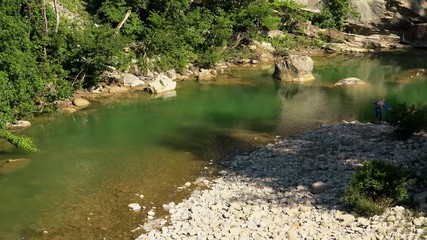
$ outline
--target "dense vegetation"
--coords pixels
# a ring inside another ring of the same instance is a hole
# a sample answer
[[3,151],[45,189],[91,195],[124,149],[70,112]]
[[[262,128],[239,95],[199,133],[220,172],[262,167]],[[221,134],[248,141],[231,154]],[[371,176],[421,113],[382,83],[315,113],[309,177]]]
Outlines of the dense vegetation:
[[422,105],[418,106],[412,105],[409,106],[405,103],[399,105],[395,108],[394,113],[390,119],[390,123],[395,127],[394,133],[398,139],[406,140],[414,134],[419,132],[423,130],[427,132],[427,105]]
[[200,67],[209,67],[218,62],[246,54],[241,46],[255,39],[266,40],[268,30],[283,30],[285,35],[282,39],[273,41],[274,46],[284,52],[293,47],[304,45],[314,45],[321,40],[309,40],[302,34],[301,23],[309,19],[322,26],[340,28],[349,10],[348,0],[330,0],[325,4],[324,11],[319,16],[299,11],[300,6],[291,0],[213,0],[209,1],[195,0],[88,0],[84,2],[75,0],[66,0],[59,2],[55,0],[2,0],[0,4],[0,92],[0,127],[3,131],[0,136],[19,146],[22,141],[18,141],[5,131],[7,124],[19,119],[30,118],[36,114],[54,111],[56,107],[56,101],[70,96],[75,89],[92,86],[97,83],[99,74],[106,70],[114,68],[121,70],[128,68],[134,58],[142,71],[175,69],[181,72],[191,64]]
[[356,170],[353,174],[349,184],[349,187],[346,191],[343,201],[360,214],[364,216],[372,216],[376,214],[382,214],[386,208],[392,205],[406,201],[409,199],[407,188],[406,188],[409,182],[408,175],[401,167],[380,161],[375,160],[367,162],[360,168]]

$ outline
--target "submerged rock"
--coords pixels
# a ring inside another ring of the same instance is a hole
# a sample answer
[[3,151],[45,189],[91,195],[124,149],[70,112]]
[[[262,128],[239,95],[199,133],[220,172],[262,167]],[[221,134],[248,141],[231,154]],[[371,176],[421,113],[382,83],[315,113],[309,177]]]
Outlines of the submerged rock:
[[65,107],[60,110],[64,113],[68,113],[70,114],[75,112],[78,110],[74,107]]
[[349,86],[362,85],[366,85],[368,84],[364,81],[360,79],[354,77],[351,77],[347,78],[340,80],[333,85],[336,86]]
[[0,174],[5,173],[9,173],[17,171],[29,165],[30,161],[30,159],[24,158],[20,158],[18,159],[12,159],[0,161]]
[[417,69],[412,69],[406,70],[400,73],[396,76],[392,82],[403,83],[408,83],[411,81],[418,79],[423,76],[426,72],[425,69],[419,68],[415,68]]
[[124,75],[123,80],[124,86],[130,87],[134,87],[139,86],[144,84],[144,82],[136,76],[132,74],[127,73],[125,74]]

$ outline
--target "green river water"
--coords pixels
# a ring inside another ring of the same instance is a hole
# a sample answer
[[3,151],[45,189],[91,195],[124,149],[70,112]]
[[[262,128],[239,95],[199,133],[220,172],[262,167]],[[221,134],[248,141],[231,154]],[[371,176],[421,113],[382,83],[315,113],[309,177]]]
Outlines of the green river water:
[[[272,141],[278,135],[285,137],[315,128],[325,123],[333,123],[343,120],[374,121],[373,101],[385,97],[391,107],[402,101],[412,104],[427,103],[427,74],[408,79],[411,69],[427,68],[426,51],[417,50],[404,52],[390,52],[361,56],[339,56],[315,57],[315,81],[304,84],[286,84],[274,82],[271,77],[275,65],[230,71],[219,76],[217,80],[209,83],[191,81],[178,83],[175,96],[168,98],[154,98],[144,93],[135,93],[108,103],[102,101],[92,104],[90,108],[71,115],[52,115],[35,119],[31,128],[24,131],[24,135],[32,137],[40,149],[38,153],[26,153],[3,145],[4,150],[0,151],[0,159],[27,158],[31,161],[19,170],[0,172],[0,240],[21,239],[131,239],[139,235],[142,231],[130,232],[146,219],[148,210],[155,206],[157,215],[162,215],[161,205],[172,201],[176,202],[187,196],[192,188],[178,191],[178,187],[199,177],[215,174],[218,161],[238,152],[250,150]],[[370,82],[369,86],[349,88],[333,88],[333,83],[345,77],[356,77]],[[136,213],[130,211],[127,205],[134,202],[147,206],[146,210]],[[386,117],[393,112],[385,112]]]

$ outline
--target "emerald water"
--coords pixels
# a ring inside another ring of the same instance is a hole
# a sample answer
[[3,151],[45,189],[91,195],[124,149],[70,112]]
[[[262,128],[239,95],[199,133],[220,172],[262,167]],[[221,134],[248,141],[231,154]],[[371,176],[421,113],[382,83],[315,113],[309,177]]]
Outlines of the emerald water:
[[[144,93],[135,93],[109,103],[102,101],[92,104],[90,108],[71,115],[54,115],[37,118],[30,129],[23,131],[24,135],[32,137],[40,149],[38,153],[26,153],[3,145],[4,150],[0,152],[0,159],[25,158],[31,159],[28,164],[17,170],[0,172],[0,239],[130,239],[139,235],[140,231],[130,232],[146,219],[148,210],[156,206],[156,215],[162,215],[161,205],[187,197],[191,188],[178,191],[178,187],[193,181],[199,176],[215,174],[216,162],[240,151],[247,151],[273,140],[276,135],[289,136],[317,127],[325,123],[333,123],[343,120],[373,121],[374,117],[372,101],[385,97],[392,108],[398,103],[405,102],[410,104],[427,103],[427,75],[423,73],[410,79],[412,69],[427,68],[423,50],[402,52],[390,52],[361,56],[338,56],[316,57],[314,73],[316,80],[306,84],[287,84],[274,82],[270,77],[274,69],[274,65],[230,71],[218,77],[217,81],[206,83],[192,81],[179,83],[175,96],[168,98],[153,98]],[[344,88],[333,87],[333,83],[345,77],[357,77],[368,82],[369,86]],[[127,205],[135,202],[147,208],[138,213],[130,211]],[[385,118],[393,112],[385,112]]]

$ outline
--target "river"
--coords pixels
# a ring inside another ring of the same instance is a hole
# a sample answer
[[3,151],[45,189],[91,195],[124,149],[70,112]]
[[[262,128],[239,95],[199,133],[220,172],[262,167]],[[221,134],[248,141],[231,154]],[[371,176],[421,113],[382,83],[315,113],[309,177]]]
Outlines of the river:
[[[391,107],[403,102],[411,104],[427,103],[427,75],[423,73],[410,79],[412,69],[427,68],[426,51],[415,50],[403,52],[387,52],[357,56],[334,56],[314,57],[316,81],[302,84],[287,84],[274,82],[271,77],[275,65],[239,69],[220,75],[216,81],[205,83],[194,81],[179,82],[175,95],[164,98],[154,98],[144,93],[131,94],[107,103],[103,101],[91,104],[89,108],[71,115],[49,115],[35,119],[31,128],[24,131],[24,135],[32,137],[40,149],[38,153],[27,153],[20,150],[7,148],[0,152],[0,159],[19,158],[30,158],[29,164],[21,169],[10,172],[0,172],[0,239],[131,239],[139,235],[141,231],[131,232],[146,220],[148,210],[155,207],[157,216],[162,215],[161,205],[173,201],[177,202],[188,195],[195,187],[179,190],[186,182],[193,182],[197,177],[215,175],[220,160],[242,151],[248,151],[272,141],[276,135],[286,137],[316,128],[322,124],[334,123],[342,120],[374,121],[373,101],[384,98]],[[333,87],[333,83],[345,77],[356,77],[369,82],[368,86],[347,88]],[[136,202],[147,208],[137,213],[130,211],[127,205]],[[391,111],[385,113],[385,118],[391,115]]]

